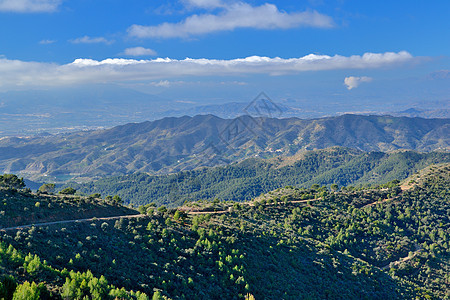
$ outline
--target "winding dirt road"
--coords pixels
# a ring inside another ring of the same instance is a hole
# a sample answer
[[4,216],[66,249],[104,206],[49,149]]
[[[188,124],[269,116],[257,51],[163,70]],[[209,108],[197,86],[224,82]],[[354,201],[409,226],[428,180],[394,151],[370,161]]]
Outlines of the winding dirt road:
[[41,223],[37,223],[18,226],[5,228],[0,228],[0,231],[15,230],[24,228],[37,227],[60,224],[70,223],[83,222],[91,222],[97,220],[111,220],[125,218],[133,218],[144,217],[147,215],[143,214],[138,214],[140,215],[127,215],[108,217],[96,217],[84,219],[65,220]]
[[[52,225],[72,223],[83,222],[91,222],[97,220],[112,220],[124,218],[133,218],[146,217],[146,214],[140,214],[136,215],[125,215],[109,217],[97,217],[82,219],[65,220],[48,222],[40,223],[36,223],[4,228],[0,228],[0,231],[4,231],[15,230],[26,228],[47,226]],[[186,213],[190,215],[209,214],[221,214],[231,212],[229,208],[228,210],[214,211],[186,211]],[[303,200],[299,200],[289,201],[292,203],[304,203],[321,200],[323,198],[317,198],[315,199]],[[251,202],[249,203],[241,203],[252,206],[255,205]],[[265,205],[276,205],[271,203]]]

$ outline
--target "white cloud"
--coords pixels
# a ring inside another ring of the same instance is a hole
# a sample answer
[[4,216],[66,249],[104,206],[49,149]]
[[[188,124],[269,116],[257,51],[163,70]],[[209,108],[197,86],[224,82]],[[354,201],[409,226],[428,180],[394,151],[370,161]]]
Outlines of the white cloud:
[[167,80],[162,80],[158,82],[154,82],[152,85],[159,87],[168,87],[170,86],[170,82]]
[[184,0],[183,2],[186,6],[190,7],[207,8],[212,8],[225,7],[225,5],[222,1],[218,0]]
[[185,76],[239,76],[253,74],[282,75],[295,74],[308,71],[318,71],[344,69],[367,69],[391,66],[415,60],[407,51],[397,53],[390,52],[382,53],[366,53],[361,56],[357,55],[347,57],[338,55],[331,56],[311,54],[303,57],[285,59],[277,57],[273,58],[256,56],[228,60],[206,59],[194,59],[188,58],[181,60],[166,58],[158,58],[150,60],[120,59],[122,58],[108,59],[100,61],[89,59],[77,59],[72,63],[61,65],[48,63],[30,62],[0,58],[0,90],[34,86],[51,86],[68,85],[82,83],[99,83],[167,80],[173,78],[179,78]]
[[93,38],[86,35],[86,36],[70,40],[71,43],[76,44],[93,44],[98,43],[111,44],[115,41],[109,40],[105,39],[107,38],[101,37],[97,37]]
[[[311,27],[328,28],[333,26],[333,22],[330,17],[314,11],[297,12],[289,13],[280,10],[273,4],[266,3],[260,6],[255,6],[242,2],[236,2],[236,3],[225,5],[221,11],[217,14],[195,14],[178,23],[163,23],[159,25],[153,26],[132,25],[128,30],[130,36],[141,38],[175,38],[180,37],[184,38],[192,36],[222,31],[231,31],[238,28],[245,28],[264,29],[268,30],[275,29],[284,29],[300,27]],[[190,4],[202,7],[218,7],[222,5],[220,1],[206,0],[189,0]]]
[[134,47],[132,48],[128,48],[124,50],[124,54],[128,56],[154,56],[158,53],[152,49],[141,47]]
[[367,82],[371,82],[373,78],[365,76],[360,77],[351,76],[344,78],[344,83],[347,87],[348,90],[352,90],[350,89],[356,88],[361,84],[359,83]]
[[7,12],[27,13],[50,12],[56,11],[60,4],[61,4],[62,0],[0,0],[0,11]]
[[219,83],[222,85],[237,85],[241,86],[248,85],[248,83],[247,82],[239,81],[223,81]]
[[57,41],[53,40],[45,39],[47,40],[42,40],[38,43],[44,45],[52,44],[56,42]]

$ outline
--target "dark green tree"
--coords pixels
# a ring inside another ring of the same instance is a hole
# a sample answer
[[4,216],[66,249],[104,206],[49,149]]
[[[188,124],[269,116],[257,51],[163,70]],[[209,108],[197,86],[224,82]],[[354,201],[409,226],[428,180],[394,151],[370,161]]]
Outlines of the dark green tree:
[[59,194],[70,195],[74,195],[76,193],[76,189],[75,189],[71,187],[68,187],[64,189],[59,192]]
[[13,298],[13,300],[37,300],[50,298],[48,296],[48,292],[44,284],[40,283],[38,285],[34,282],[30,283],[26,281],[21,285],[19,285],[14,293]]
[[40,187],[39,187],[38,191],[42,193],[53,193],[55,189],[55,184],[51,183],[45,183]]
[[19,189],[25,187],[25,184],[23,178],[18,178],[16,175],[12,174],[3,174],[5,175],[0,175],[0,187],[9,188]]
[[115,205],[122,205],[123,203],[123,201],[120,196],[116,195],[112,198],[112,203]]
[[159,291],[155,291],[153,295],[152,300],[160,300],[164,299]]
[[337,184],[332,184],[330,187],[333,192],[340,190],[339,189],[339,188]]
[[4,299],[8,300],[12,299],[15,290],[17,285],[16,281],[12,276],[8,275],[3,275],[1,276],[0,277],[0,299]]

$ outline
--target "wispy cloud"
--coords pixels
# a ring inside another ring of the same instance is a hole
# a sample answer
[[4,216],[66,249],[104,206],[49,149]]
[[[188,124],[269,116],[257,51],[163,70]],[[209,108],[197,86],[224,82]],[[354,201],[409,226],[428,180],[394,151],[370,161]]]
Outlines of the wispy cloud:
[[371,82],[373,79],[370,77],[364,76],[360,77],[350,76],[344,79],[344,83],[347,87],[348,90],[350,90],[358,87],[361,83],[366,82]]
[[221,7],[225,7],[226,5],[220,0],[183,0],[182,2],[188,7],[208,8],[208,9]]
[[52,44],[56,42],[57,41],[53,40],[45,39],[46,40],[41,40],[39,43],[39,44],[44,45]]
[[0,0],[0,11],[6,12],[27,13],[52,12],[56,11],[60,4],[61,4],[62,0]]
[[70,40],[68,41],[74,44],[93,44],[100,43],[109,44],[107,45],[114,43],[114,41],[110,40],[105,39],[107,38],[101,37],[90,37],[86,35],[82,37]]
[[219,83],[222,85],[237,85],[241,86],[248,85],[248,83],[247,82],[239,81],[223,81]]
[[124,55],[131,56],[153,56],[157,55],[156,51],[152,49],[141,47],[135,47],[131,48],[128,48],[124,50]]
[[430,79],[450,79],[450,70],[438,70],[440,71],[436,71],[429,74],[428,77]]
[[321,14],[316,11],[295,12],[289,13],[278,9],[276,5],[267,3],[259,6],[253,6],[244,2],[237,2],[225,5],[221,1],[207,0],[188,0],[189,5],[205,8],[222,8],[218,14],[195,14],[178,23],[164,23],[154,26],[133,25],[127,30],[130,36],[141,38],[184,38],[216,32],[225,31],[231,31],[240,28],[247,28],[271,30],[276,29],[286,29],[300,27],[311,27],[328,28],[333,26],[333,20],[328,16]]
[[167,80],[162,80],[158,82],[154,82],[151,84],[157,87],[165,87],[165,88],[169,87],[171,83]]
[[89,59],[77,59],[73,62],[65,65],[14,60],[0,57],[0,89],[10,89],[14,87],[70,85],[80,83],[95,83],[166,80],[186,76],[241,76],[247,74],[287,75],[303,72],[345,69],[368,69],[392,66],[397,64],[409,62],[414,60],[413,56],[406,51],[396,53],[391,52],[381,53],[366,53],[360,56],[356,55],[347,57],[338,55],[331,56],[311,54],[300,58],[274,58],[255,56],[244,58],[228,60],[204,59],[192,59],[188,58],[181,60],[166,58],[160,58],[149,60],[121,59],[107,59],[100,61]]

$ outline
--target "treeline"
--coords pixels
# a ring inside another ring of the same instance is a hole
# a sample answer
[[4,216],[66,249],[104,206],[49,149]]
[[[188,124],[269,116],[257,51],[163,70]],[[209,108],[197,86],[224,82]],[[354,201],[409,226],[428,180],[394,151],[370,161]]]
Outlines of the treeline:
[[450,154],[437,152],[425,153],[420,153],[412,151],[404,151],[391,153],[373,152],[364,152],[352,149],[342,148],[331,148],[324,150],[306,152],[303,157],[292,162],[285,158],[280,158],[267,160],[259,159],[250,159],[223,167],[207,168],[176,173],[171,175],[155,176],[140,173],[123,176],[105,178],[97,181],[83,184],[70,183],[64,187],[75,187],[80,193],[88,195],[94,193],[105,195],[118,195],[127,203],[131,203],[135,205],[143,205],[151,202],[172,207],[179,206],[188,201],[195,201],[200,199],[211,200],[217,198],[223,201],[233,200],[238,201],[249,200],[263,193],[288,185],[300,187],[308,187],[314,184],[327,185],[336,184],[340,186],[354,185],[361,186],[367,186],[385,183],[397,179],[403,179],[416,171],[430,164],[450,161]]

